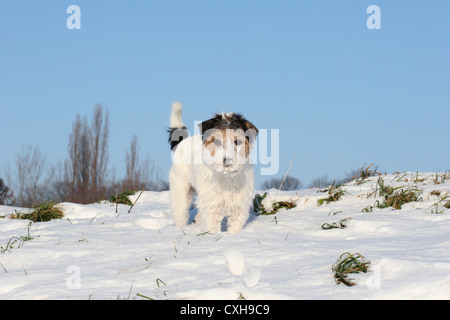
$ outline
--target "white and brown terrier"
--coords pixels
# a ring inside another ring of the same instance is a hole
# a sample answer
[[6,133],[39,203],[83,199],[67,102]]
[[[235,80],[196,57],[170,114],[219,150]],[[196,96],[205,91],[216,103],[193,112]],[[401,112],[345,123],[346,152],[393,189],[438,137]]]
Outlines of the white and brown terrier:
[[172,107],[169,131],[170,135],[169,142],[173,151],[172,164],[169,176],[171,198],[170,203],[174,220],[177,226],[182,227],[186,226],[189,218],[189,211],[193,198],[193,193],[198,193],[196,202],[198,210],[196,218],[205,230],[213,233],[221,231],[222,220],[227,217],[228,233],[236,233],[240,231],[248,220],[254,194],[254,168],[249,162],[249,155],[252,143],[257,137],[258,129],[241,115],[236,113],[227,113],[215,114],[214,117],[201,123],[200,128],[201,135],[188,136],[188,132],[182,120],[182,104],[176,101]]

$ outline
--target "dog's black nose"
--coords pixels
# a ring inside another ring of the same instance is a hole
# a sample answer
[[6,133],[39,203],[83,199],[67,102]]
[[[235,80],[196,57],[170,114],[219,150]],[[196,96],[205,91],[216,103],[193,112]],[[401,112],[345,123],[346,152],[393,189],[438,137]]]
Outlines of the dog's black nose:
[[232,165],[233,163],[233,159],[231,158],[224,158],[223,160],[223,164],[227,167]]

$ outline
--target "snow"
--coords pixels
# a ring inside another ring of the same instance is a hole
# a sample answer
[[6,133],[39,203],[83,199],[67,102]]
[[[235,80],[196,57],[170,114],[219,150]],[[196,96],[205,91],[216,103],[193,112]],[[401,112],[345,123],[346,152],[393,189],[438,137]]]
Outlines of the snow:
[[[296,203],[299,199],[298,195],[286,194],[283,192],[271,192],[266,195],[266,196],[261,202],[261,204],[266,212],[272,212],[273,208],[273,204],[277,202],[292,202]],[[282,211],[285,208],[281,208]]]
[[[0,299],[141,299],[145,296],[154,299],[440,299],[450,299],[450,209],[443,207],[444,201],[438,202],[450,194],[450,177],[443,183],[436,184],[436,173],[403,173],[382,176],[386,185],[420,188],[422,201],[404,204],[400,210],[373,208],[372,212],[361,212],[383,198],[374,196],[378,176],[369,178],[359,185],[354,181],[343,186],[344,196],[338,201],[318,206],[317,199],[327,197],[327,193],[312,189],[285,192],[269,191],[271,201],[297,200],[297,207],[290,210],[281,210],[275,215],[253,215],[243,231],[235,235],[224,232],[211,234],[193,222],[182,230],[174,225],[169,214],[169,192],[144,192],[130,212],[127,205],[116,206],[105,202],[86,205],[63,203],[64,219],[40,223],[10,219],[9,215],[24,209],[0,206],[0,232],[0,244],[4,249],[11,238],[29,235],[34,238],[22,243],[16,242],[13,247],[0,254]],[[365,274],[349,275],[357,284],[351,287],[335,283],[331,268],[341,254],[346,252],[359,253],[371,262],[371,271]],[[346,219],[346,229],[323,230],[320,225]],[[136,201],[138,193],[130,198]],[[197,210],[191,209],[192,217]]]

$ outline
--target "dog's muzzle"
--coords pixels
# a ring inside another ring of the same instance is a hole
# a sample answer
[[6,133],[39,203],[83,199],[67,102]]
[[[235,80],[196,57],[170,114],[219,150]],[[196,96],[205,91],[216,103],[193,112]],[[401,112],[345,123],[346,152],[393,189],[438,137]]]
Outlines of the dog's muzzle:
[[234,163],[233,158],[224,158],[223,161],[223,163],[225,167],[229,167],[233,165]]

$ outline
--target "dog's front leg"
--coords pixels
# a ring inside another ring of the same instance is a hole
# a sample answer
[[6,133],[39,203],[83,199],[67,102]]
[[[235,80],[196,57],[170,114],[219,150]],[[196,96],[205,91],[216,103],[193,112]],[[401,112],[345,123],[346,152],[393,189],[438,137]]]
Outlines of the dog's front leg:
[[201,226],[204,231],[208,231],[212,233],[216,233],[221,231],[221,224],[224,217],[219,207],[212,203],[213,199],[198,196],[197,203],[198,213],[195,219],[200,222]]
[[221,231],[221,223],[223,219],[223,216],[212,210],[202,210],[200,207],[198,216],[201,223],[201,227],[206,231],[208,231],[211,233],[217,233]]
[[232,234],[236,234],[242,230],[249,217],[250,212],[248,208],[236,208],[236,210],[234,214],[228,217],[228,226],[227,231]]

